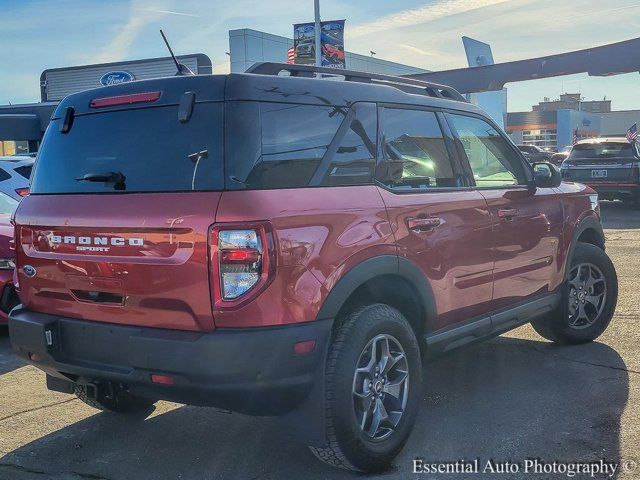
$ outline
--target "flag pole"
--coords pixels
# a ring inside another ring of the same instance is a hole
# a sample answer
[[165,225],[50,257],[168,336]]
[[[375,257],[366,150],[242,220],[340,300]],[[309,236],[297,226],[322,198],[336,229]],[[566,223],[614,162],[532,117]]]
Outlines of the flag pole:
[[320,10],[320,0],[314,0],[315,27],[314,29],[315,35],[315,65],[318,67],[322,66],[321,57],[322,54],[321,49],[321,33]]

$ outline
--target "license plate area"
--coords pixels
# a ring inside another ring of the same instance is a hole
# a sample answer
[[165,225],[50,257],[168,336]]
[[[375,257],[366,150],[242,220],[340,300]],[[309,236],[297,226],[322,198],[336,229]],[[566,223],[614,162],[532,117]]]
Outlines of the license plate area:
[[594,178],[607,178],[607,174],[608,174],[607,170],[604,170],[601,169],[597,170],[592,170],[591,173],[591,177]]

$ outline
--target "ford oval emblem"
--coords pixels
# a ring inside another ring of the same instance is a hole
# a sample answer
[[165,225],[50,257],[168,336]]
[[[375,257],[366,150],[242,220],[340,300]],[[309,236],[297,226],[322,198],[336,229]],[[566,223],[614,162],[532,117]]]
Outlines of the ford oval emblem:
[[105,86],[114,85],[129,82],[135,80],[135,76],[131,73],[127,71],[111,71],[104,74],[100,79],[100,83]]
[[27,277],[34,277],[36,274],[37,273],[35,267],[34,267],[30,265],[26,265],[23,267],[23,271]]

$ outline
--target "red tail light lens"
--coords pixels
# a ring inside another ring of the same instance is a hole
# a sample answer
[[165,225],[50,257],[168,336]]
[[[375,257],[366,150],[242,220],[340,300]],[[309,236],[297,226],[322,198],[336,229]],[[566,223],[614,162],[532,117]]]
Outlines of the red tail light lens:
[[156,91],[154,92],[148,92],[106,97],[92,99],[90,102],[90,108],[99,108],[122,105],[128,105],[138,103],[148,103],[153,102],[159,99],[162,92]]
[[162,385],[174,385],[175,382],[174,377],[167,375],[153,374],[152,373],[150,377],[152,382],[152,383]]
[[27,187],[23,188],[20,188],[15,190],[17,194],[21,196],[22,197],[29,195],[30,191],[31,190]]
[[251,296],[249,292],[257,294],[261,287],[265,286],[270,276],[270,271],[273,262],[270,258],[269,235],[264,225],[253,226],[245,228],[214,227],[211,231],[211,258],[212,284],[215,304],[219,307],[234,306]]

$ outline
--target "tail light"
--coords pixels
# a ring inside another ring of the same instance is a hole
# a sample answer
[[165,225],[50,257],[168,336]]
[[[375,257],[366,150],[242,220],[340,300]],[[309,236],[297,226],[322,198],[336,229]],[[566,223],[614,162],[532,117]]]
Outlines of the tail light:
[[15,192],[22,197],[29,195],[30,191],[29,187],[23,187],[25,188],[21,188],[15,189]]
[[212,228],[210,238],[210,253],[213,299],[216,307],[235,307],[244,303],[259,293],[273,277],[273,270],[275,266],[273,257],[274,253],[271,231],[265,224],[246,226],[217,226]]

